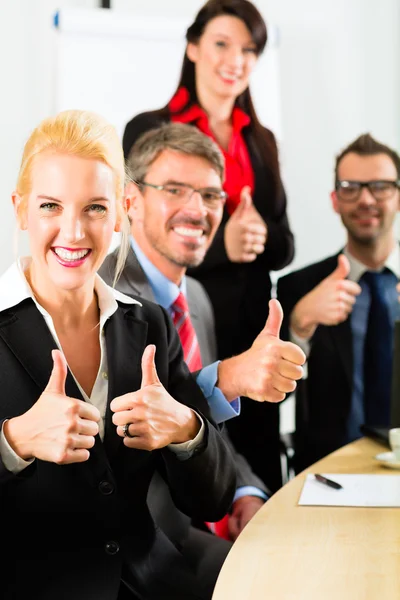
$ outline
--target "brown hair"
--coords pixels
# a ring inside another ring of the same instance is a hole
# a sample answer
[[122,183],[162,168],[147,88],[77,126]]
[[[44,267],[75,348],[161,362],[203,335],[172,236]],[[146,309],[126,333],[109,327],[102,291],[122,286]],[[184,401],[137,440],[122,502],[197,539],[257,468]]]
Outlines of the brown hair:
[[127,159],[128,176],[139,184],[143,181],[150,166],[164,150],[172,150],[181,153],[205,159],[214,169],[223,181],[224,175],[224,158],[222,152],[213,140],[198,130],[195,126],[181,123],[166,123],[141,135],[134,144]]
[[[239,18],[245,24],[249,31],[256,47],[256,52],[258,56],[262,53],[267,43],[268,36],[265,22],[257,8],[249,0],[209,0],[198,12],[192,25],[187,29],[186,38],[188,43],[198,43],[208,23],[213,19],[222,15],[227,15]],[[272,135],[268,135],[257,117],[249,87],[236,98],[235,105],[245,112],[250,118],[250,124],[245,129],[246,137],[249,147],[261,161],[273,179],[276,189],[280,189],[280,180],[278,154],[275,140]],[[186,110],[192,105],[199,104],[196,92],[195,79],[195,65],[190,61],[185,52],[179,81],[175,94],[181,87],[185,87],[189,94],[189,100],[185,107],[177,112],[177,115]],[[170,117],[170,110],[168,105],[154,113],[162,119]]]
[[335,185],[338,180],[338,169],[341,161],[348,153],[354,153],[360,156],[370,156],[378,154],[386,154],[393,162],[396,168],[398,180],[400,177],[400,158],[396,151],[374,139],[369,133],[364,133],[342,150],[335,160]]

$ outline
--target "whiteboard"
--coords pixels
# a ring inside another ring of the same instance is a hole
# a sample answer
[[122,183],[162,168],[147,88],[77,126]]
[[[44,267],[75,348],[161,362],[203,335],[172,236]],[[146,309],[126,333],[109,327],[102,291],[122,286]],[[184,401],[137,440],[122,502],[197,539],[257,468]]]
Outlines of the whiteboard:
[[[67,109],[85,109],[97,112],[114,124],[121,138],[126,124],[132,117],[141,112],[160,108],[168,102],[176,89],[185,48],[185,33],[192,19],[173,18],[141,17],[113,9],[101,9],[66,8],[57,12],[53,21],[56,29],[54,60],[55,77],[54,112]],[[278,30],[268,25],[269,37],[267,47],[257,64],[251,80],[252,95],[256,110],[262,123],[273,131],[279,141],[282,137],[278,52]]]

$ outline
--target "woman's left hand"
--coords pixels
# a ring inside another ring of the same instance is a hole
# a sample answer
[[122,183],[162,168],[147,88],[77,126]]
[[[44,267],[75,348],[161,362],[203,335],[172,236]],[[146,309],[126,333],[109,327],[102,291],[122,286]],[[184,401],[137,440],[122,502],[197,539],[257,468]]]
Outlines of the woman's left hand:
[[[112,418],[113,422],[117,427],[117,434],[124,438],[124,443],[127,447],[148,450],[155,450],[174,443],[181,443],[194,439],[200,429],[201,424],[195,413],[188,407],[175,400],[167,391],[159,380],[154,361],[156,349],[154,345],[148,345],[145,350],[142,357],[142,381],[140,390],[113,399],[110,406],[114,414]],[[129,432],[124,432],[124,425]]]

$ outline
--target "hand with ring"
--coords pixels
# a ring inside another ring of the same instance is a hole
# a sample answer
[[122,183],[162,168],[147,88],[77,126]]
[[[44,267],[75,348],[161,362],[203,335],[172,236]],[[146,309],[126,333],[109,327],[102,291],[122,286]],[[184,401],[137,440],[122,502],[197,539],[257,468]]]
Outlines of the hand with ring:
[[130,423],[126,423],[122,428],[124,438],[125,437],[132,438],[136,437],[135,436],[130,434],[129,431],[129,426],[131,425]]
[[155,352],[155,345],[148,345],[142,356],[142,377],[141,388],[135,392],[131,392],[113,399],[110,407],[114,413],[112,419],[117,428],[117,432],[127,447],[148,450],[153,450],[165,447],[170,444],[185,442],[194,439],[201,427],[201,423],[193,410],[173,398],[167,391],[159,380],[154,360]]

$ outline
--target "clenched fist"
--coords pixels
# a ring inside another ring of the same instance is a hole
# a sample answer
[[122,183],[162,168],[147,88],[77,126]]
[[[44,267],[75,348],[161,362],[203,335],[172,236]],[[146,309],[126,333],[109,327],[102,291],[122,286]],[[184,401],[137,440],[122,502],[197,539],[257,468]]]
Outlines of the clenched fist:
[[235,357],[221,362],[219,366],[218,386],[229,400],[239,396],[245,396],[258,401],[280,402],[284,399],[287,393],[293,392],[296,387],[296,381],[302,378],[303,374],[302,366],[306,360],[304,352],[295,344],[284,341],[279,338],[283,315],[282,307],[276,299],[271,299],[269,305],[269,315],[264,328],[247,351]]
[[311,291],[302,298],[295,306],[290,317],[290,326],[293,332],[300,337],[307,338],[311,337],[314,333],[318,325],[337,325],[346,320],[352,310],[357,297],[361,292],[360,284],[346,279],[349,273],[350,269],[349,261],[345,255],[341,254],[338,258],[338,264],[335,270]]
[[124,438],[124,444],[129,447],[150,450],[162,448],[172,443],[181,443],[194,439],[201,427],[200,421],[191,409],[175,400],[162,385],[158,377],[154,361],[155,351],[155,345],[148,345],[145,350],[142,357],[142,380],[140,390],[115,398],[111,401],[111,409],[114,413],[112,420],[117,427],[118,435],[125,436],[123,426],[129,423],[129,436]]
[[240,203],[238,205],[225,226],[224,238],[226,251],[229,259],[233,262],[251,262],[255,260],[258,254],[263,254],[267,237],[267,228],[266,224],[254,206],[252,200],[249,187],[245,186],[242,190]]
[[9,444],[19,457],[25,460],[35,458],[58,464],[66,464],[87,461],[90,455],[89,450],[95,445],[95,437],[99,431],[98,423],[101,417],[97,408],[89,403],[65,395],[65,382],[67,374],[67,365],[63,354],[58,350],[52,350],[53,368],[48,384],[37,402],[27,412],[20,416],[7,421],[4,426],[4,434]]

